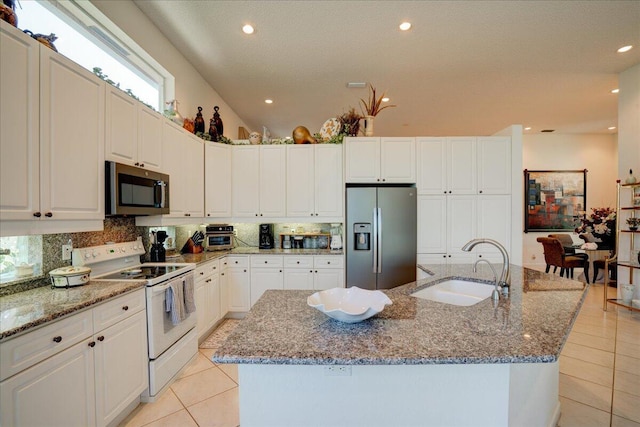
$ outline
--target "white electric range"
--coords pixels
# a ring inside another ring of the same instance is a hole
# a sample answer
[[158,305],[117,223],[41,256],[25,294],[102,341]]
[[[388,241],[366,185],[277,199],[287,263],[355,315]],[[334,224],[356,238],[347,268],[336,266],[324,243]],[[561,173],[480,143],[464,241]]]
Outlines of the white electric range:
[[196,312],[187,313],[184,319],[176,325],[172,323],[170,315],[166,308],[166,294],[169,287],[177,282],[185,286],[193,286],[195,264],[187,263],[141,263],[141,256],[146,253],[140,237],[135,241],[74,249],[72,254],[73,266],[91,266],[91,281],[144,281],[145,283],[149,368],[149,387],[141,397],[143,401],[152,402],[171,382],[190,361],[196,357],[198,349],[197,335],[195,330],[196,322]]

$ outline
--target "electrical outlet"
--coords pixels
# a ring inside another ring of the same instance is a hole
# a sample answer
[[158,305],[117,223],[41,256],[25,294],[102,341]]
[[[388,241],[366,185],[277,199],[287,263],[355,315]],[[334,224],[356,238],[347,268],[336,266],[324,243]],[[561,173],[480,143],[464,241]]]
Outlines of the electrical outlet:
[[325,376],[351,376],[351,367],[349,366],[326,366],[325,369]]
[[68,244],[64,244],[66,245],[62,245],[62,260],[70,260],[73,248],[73,246]]

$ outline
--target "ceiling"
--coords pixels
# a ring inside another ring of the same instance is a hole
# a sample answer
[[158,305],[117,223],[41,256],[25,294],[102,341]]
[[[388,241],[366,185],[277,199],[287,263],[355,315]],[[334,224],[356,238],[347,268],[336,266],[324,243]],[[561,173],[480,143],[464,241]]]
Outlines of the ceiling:
[[[490,135],[514,123],[532,127],[531,134],[552,128],[557,133],[612,133],[608,126],[617,126],[617,96],[610,91],[617,87],[617,74],[640,62],[640,1],[208,1],[159,1],[133,0],[253,131],[267,126],[273,136],[288,137],[296,126],[304,125],[314,134],[326,120],[355,108],[360,112],[359,99],[368,97],[368,90],[347,88],[347,82],[366,82],[387,93],[395,107],[383,110],[375,119],[375,135],[384,136]],[[250,37],[240,30],[248,22],[257,29]],[[406,20],[413,24],[410,30],[402,33],[397,25]],[[615,52],[620,46],[635,45],[633,50],[623,54]],[[274,101],[270,106],[263,101],[268,98]]]

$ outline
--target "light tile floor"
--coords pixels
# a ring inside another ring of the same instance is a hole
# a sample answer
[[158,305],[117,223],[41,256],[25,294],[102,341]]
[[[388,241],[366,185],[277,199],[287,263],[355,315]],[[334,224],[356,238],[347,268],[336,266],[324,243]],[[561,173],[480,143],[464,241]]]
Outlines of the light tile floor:
[[[640,427],[640,313],[627,311],[610,304],[607,312],[602,311],[603,286],[597,284],[590,287],[586,300],[560,357],[560,401],[562,406],[559,427]],[[233,365],[215,365],[210,359],[214,350],[201,348],[197,358],[174,384],[154,403],[139,405],[120,426],[127,427],[147,426],[151,427],[239,426],[237,366]]]

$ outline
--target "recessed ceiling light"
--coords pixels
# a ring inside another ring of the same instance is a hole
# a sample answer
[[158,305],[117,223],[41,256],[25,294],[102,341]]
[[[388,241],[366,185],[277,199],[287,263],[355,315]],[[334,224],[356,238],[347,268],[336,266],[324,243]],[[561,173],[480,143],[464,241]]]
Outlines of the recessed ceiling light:
[[265,103],[270,104],[274,103],[273,102],[273,100],[271,99],[265,99]]
[[530,127],[526,127],[523,129],[527,131],[533,129]]
[[611,89],[611,93],[615,94],[619,93],[619,89],[617,88],[612,90]]
[[411,28],[412,24],[409,22],[405,22],[407,21],[403,22],[399,25],[400,30],[405,31],[409,30]]
[[380,100],[383,102],[388,102],[389,100],[389,98],[387,97],[385,97]]
[[617,50],[618,53],[623,53],[627,52],[633,48],[633,46],[631,45],[627,45],[622,47]]
[[366,86],[366,82],[348,82],[347,85],[348,88],[365,88]]
[[247,24],[242,27],[242,31],[246,34],[253,34],[255,30],[254,29],[252,25]]
[[617,128],[614,126],[610,126],[612,127],[608,127],[608,130],[614,130]]

